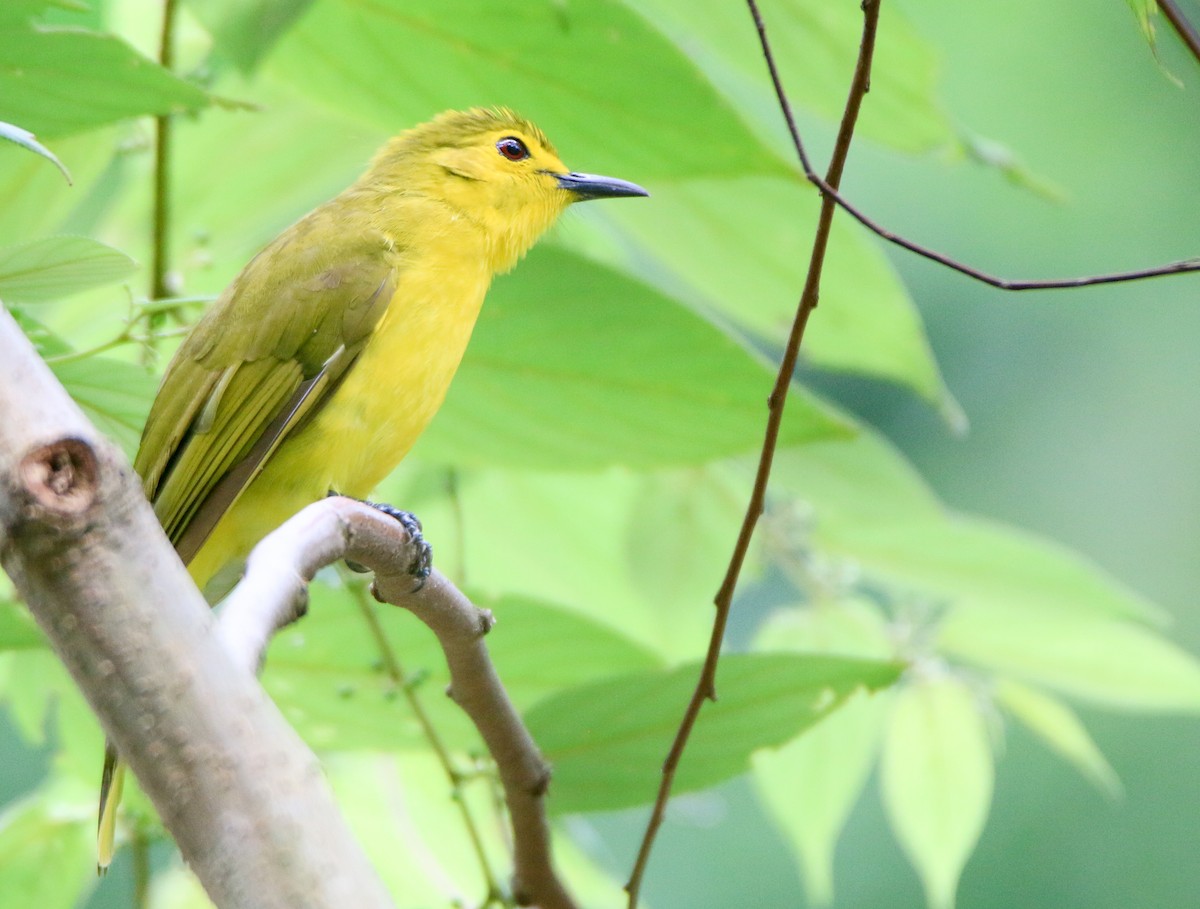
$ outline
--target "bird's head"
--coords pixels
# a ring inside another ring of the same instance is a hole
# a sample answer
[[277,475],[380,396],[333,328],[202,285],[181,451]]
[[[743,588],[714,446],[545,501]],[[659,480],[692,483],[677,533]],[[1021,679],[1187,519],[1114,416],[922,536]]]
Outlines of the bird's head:
[[430,195],[482,228],[492,244],[494,270],[501,271],[511,268],[570,203],[598,198],[649,195],[642,187],[620,179],[570,172],[559,158],[552,144],[537,126],[505,109],[473,109],[462,112],[449,111],[394,138],[378,156],[372,171],[393,170],[404,188]]

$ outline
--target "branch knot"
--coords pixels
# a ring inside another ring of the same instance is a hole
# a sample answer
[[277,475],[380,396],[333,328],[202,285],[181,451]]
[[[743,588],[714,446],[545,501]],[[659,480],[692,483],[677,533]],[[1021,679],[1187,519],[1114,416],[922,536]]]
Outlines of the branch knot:
[[88,510],[94,504],[99,484],[99,461],[91,444],[79,438],[65,437],[37,448],[27,454],[20,463],[17,471],[25,493],[38,509],[45,512],[47,518],[74,518]]

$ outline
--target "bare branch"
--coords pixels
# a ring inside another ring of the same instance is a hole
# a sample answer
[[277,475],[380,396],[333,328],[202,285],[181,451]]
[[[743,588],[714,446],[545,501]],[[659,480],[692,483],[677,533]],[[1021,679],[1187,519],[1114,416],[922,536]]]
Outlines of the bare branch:
[[250,674],[236,667],[214,632],[213,616],[163,534],[132,470],[119,452],[96,432],[54,379],[7,312],[0,310],[0,562],[172,833],[184,857],[215,903],[226,909],[389,907],[391,899],[341,818],[317,761]]
[[306,584],[321,566],[345,558],[375,570],[374,595],[381,601],[408,609],[434,632],[446,656],[451,678],[449,693],[476,725],[498,769],[512,823],[514,840],[514,895],[519,904],[535,904],[545,909],[571,909],[576,906],[553,870],[544,801],[550,777],[549,769],[510,700],[489,658],[483,638],[494,622],[491,613],[473,606],[440,572],[434,571],[422,586],[416,583],[410,571],[419,553],[403,528],[394,520],[363,502],[332,496],[307,507],[262,541],[250,556],[246,576],[222,609],[220,636],[242,666],[256,667],[270,635],[302,614],[307,599]]
[[779,74],[761,14],[755,0],[746,0],[754,20],[760,43],[780,108],[783,114],[796,152],[807,180],[820,190],[824,199],[830,199],[858,222],[884,240],[926,259],[937,263],[977,281],[1002,290],[1015,291],[1061,289],[1126,282],[1200,271],[1200,258],[1188,259],[1159,266],[1129,271],[1062,279],[1032,280],[1015,280],[998,277],[966,264],[950,256],[914,242],[876,222],[839,193],[836,180],[821,177],[812,167]]
[[1196,60],[1200,63],[1200,31],[1186,16],[1175,0],[1157,0],[1157,5],[1166,17],[1180,38]]
[[[788,393],[808,320],[818,303],[821,276],[835,208],[835,196],[827,193],[822,199],[806,280],[768,405],[768,418],[753,489],[724,579],[714,599],[716,613],[706,656],[700,675],[663,766],[659,790],[627,887],[629,909],[635,909],[652,847],[663,820],[678,766],[704,701],[715,698],[715,676],[734,593],[759,518],[762,512]],[[863,0],[864,23],[860,50],[825,182],[833,188],[840,182],[860,107],[869,86],[880,0]],[[757,21],[761,23],[755,5],[749,0]]]

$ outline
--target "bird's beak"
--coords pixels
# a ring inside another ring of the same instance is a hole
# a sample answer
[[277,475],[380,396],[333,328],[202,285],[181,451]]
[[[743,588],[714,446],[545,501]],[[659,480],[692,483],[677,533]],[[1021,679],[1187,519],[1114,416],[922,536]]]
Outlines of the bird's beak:
[[566,174],[554,174],[559,186],[575,195],[575,201],[615,197],[649,196],[649,192],[637,184],[617,178],[581,173],[568,173]]

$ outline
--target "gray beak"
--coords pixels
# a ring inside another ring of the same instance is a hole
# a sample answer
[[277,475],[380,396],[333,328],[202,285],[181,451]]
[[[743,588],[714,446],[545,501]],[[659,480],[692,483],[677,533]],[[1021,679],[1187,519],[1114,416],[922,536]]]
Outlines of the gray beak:
[[649,192],[637,184],[617,178],[582,173],[554,174],[560,187],[571,192],[577,197],[576,201],[615,197],[649,196]]

